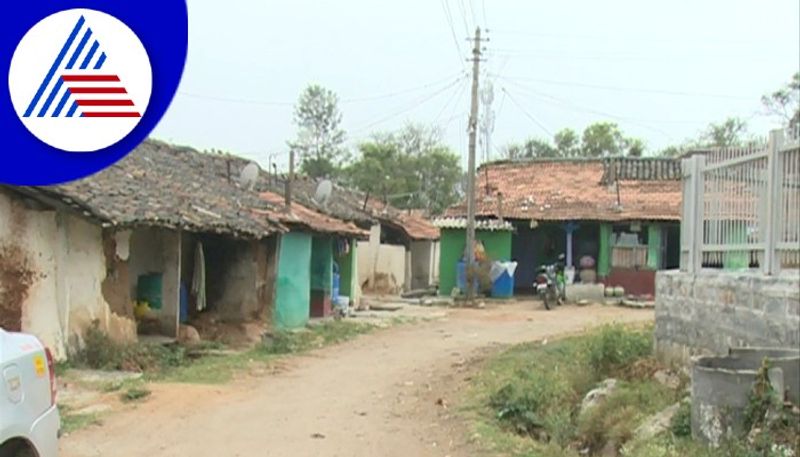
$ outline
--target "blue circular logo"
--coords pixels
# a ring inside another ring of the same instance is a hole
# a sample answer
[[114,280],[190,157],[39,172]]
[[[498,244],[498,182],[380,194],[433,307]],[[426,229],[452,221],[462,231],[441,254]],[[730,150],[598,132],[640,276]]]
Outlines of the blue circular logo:
[[188,33],[188,20],[185,0],[142,0],[134,2],[36,0],[23,4],[5,6],[11,10],[0,18],[0,62],[7,70],[7,90],[0,97],[0,123],[5,141],[0,153],[0,183],[19,185],[48,185],[78,179],[99,171],[125,156],[146,138],[165,113],[178,87],[186,60]]

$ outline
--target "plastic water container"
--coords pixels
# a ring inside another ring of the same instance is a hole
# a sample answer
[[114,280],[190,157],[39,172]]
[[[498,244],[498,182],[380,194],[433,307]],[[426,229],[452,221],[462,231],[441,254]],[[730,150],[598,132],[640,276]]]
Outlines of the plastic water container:
[[494,281],[492,285],[491,296],[494,298],[509,298],[513,296],[514,286],[514,277],[510,275],[506,270]]
[[348,296],[340,295],[335,303],[336,303],[336,306],[340,308],[346,314],[348,311],[350,304],[350,297]]
[[[466,294],[467,284],[466,286],[467,281],[466,262],[460,260],[457,265],[456,287],[460,290],[462,294]],[[474,286],[474,290],[476,296],[479,290],[479,282],[475,280]]]

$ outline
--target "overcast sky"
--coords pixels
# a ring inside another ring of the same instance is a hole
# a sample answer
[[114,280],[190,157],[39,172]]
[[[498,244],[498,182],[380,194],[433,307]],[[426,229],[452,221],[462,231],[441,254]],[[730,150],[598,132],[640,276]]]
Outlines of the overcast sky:
[[708,124],[734,115],[747,119],[752,133],[764,135],[777,121],[761,114],[760,96],[783,85],[800,66],[800,2],[796,0],[675,0],[669,2],[642,0],[571,0],[549,1],[519,0],[290,0],[189,0],[189,56],[183,80],[175,100],[153,136],[202,149],[222,149],[266,163],[271,153],[282,167],[286,162],[286,141],[295,136],[291,110],[300,92],[310,83],[320,83],[339,94],[349,144],[354,145],[372,132],[398,129],[408,122],[440,125],[448,143],[459,155],[466,156],[466,120],[469,107],[468,52],[475,27],[488,28],[483,79],[494,83],[496,124],[491,142],[494,147],[533,136],[547,137],[564,126],[579,130],[599,119],[617,122],[626,134],[643,138],[652,151],[697,135]]

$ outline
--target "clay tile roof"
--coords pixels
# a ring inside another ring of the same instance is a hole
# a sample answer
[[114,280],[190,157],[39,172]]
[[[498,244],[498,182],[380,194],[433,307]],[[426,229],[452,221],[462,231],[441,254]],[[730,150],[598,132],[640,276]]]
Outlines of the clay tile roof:
[[68,183],[53,186],[24,188],[29,194],[65,203],[105,225],[122,227],[139,226],[153,226],[191,231],[216,233],[249,238],[259,238],[287,230],[277,218],[265,214],[255,215],[251,210],[263,205],[255,192],[241,188],[235,179],[220,175],[215,164],[221,158],[188,148],[171,146],[157,141],[146,141],[119,162],[92,176]]
[[[355,225],[327,215],[306,207],[296,202],[292,202],[291,213],[278,213],[274,210],[272,214],[277,214],[281,221],[288,226],[300,226],[311,230],[315,232],[364,238],[368,236],[368,232],[359,228]],[[272,192],[265,191],[260,194],[260,198],[268,203],[277,207],[282,207],[285,201],[283,196]]]
[[[502,217],[511,219],[560,221],[573,220],[621,221],[628,220],[680,220],[681,190],[680,161],[668,159],[563,159],[559,160],[535,160],[516,162],[498,162],[485,165],[480,171],[476,185],[476,216],[485,217]],[[466,216],[466,207],[463,203],[447,209],[447,216]],[[619,190],[619,203],[617,197],[617,186]]]
[[[476,230],[495,231],[513,231],[514,229],[513,225],[507,221],[501,222],[496,219],[490,219],[488,220],[476,220],[475,223]],[[447,217],[434,220],[434,224],[441,229],[465,229],[467,226],[467,222],[466,218],[458,217]]]
[[403,213],[397,216],[399,219],[403,229],[412,240],[425,241],[438,240],[440,237],[440,232],[438,228],[428,220],[420,215]]

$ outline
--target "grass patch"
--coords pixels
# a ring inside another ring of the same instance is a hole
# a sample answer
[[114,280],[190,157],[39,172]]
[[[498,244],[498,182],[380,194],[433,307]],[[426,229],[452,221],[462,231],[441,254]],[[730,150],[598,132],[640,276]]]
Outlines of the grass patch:
[[150,396],[152,392],[148,389],[141,387],[134,387],[129,389],[125,392],[120,395],[122,401],[127,402],[133,402],[137,401],[142,400]]
[[[479,447],[496,454],[524,457],[574,457],[618,452],[621,457],[787,457],[800,455],[795,449],[800,449],[800,418],[782,406],[766,380],[755,385],[747,413],[748,423],[755,427],[749,438],[730,439],[715,450],[691,440],[691,406],[687,401],[681,404],[667,431],[650,440],[630,439],[643,420],[680,400],[685,394],[686,378],[670,388],[655,381],[652,374],[664,368],[651,355],[652,328],[639,329],[616,326],[608,326],[582,336],[563,339],[546,345],[531,343],[515,346],[491,359],[480,373],[474,377],[462,412],[473,422],[473,439]],[[580,412],[580,403],[587,392],[609,376],[618,379],[615,389],[601,402],[584,412]]]
[[100,425],[102,422],[97,414],[86,414],[74,413],[71,408],[65,405],[60,405],[59,409],[61,421],[61,429],[63,433],[68,434],[93,425]]
[[189,348],[176,344],[163,345],[147,344],[120,344],[113,341],[95,324],[87,330],[84,336],[85,347],[71,358],[68,367],[144,372],[143,380],[106,384],[100,387],[103,392],[111,392],[137,388],[145,382],[160,381],[187,383],[218,384],[230,381],[238,371],[255,366],[266,366],[278,356],[302,352],[346,341],[377,329],[375,325],[344,320],[340,321],[326,321],[295,331],[277,331],[262,344],[248,351],[228,353],[220,352],[224,347],[217,343],[205,343]]
[[262,345],[261,350],[266,353],[275,355],[297,353],[323,347],[328,345],[340,343],[370,332],[374,330],[377,326],[368,324],[344,320],[340,321],[324,321],[320,323],[310,325],[301,330],[289,330],[277,331],[267,337]]
[[[473,420],[479,445],[496,452],[516,456],[561,457],[582,455],[578,451],[588,448],[594,451],[611,442],[622,444],[630,437],[641,420],[677,401],[681,393],[671,390],[648,378],[640,379],[630,374],[633,363],[651,356],[652,328],[629,328],[618,326],[607,326],[583,336],[562,339],[544,346],[540,343],[529,343],[513,347],[491,360],[482,372],[474,378],[465,411]],[[620,377],[615,391],[598,406],[581,415],[580,404],[586,393],[607,377]]]

